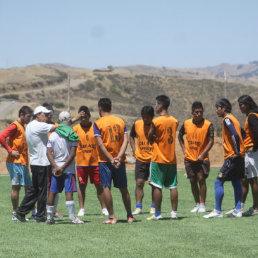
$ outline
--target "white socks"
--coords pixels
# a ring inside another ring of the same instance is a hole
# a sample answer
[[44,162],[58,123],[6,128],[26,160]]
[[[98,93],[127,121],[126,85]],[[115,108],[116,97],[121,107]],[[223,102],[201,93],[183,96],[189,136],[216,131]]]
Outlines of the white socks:
[[74,219],[75,217],[75,206],[74,201],[66,201],[66,206],[68,210],[70,220]]
[[47,219],[52,220],[53,219],[54,211],[54,206],[49,206],[47,205],[46,209],[47,207]]
[[55,195],[54,204],[54,214],[56,212],[59,198],[59,194],[58,193]]

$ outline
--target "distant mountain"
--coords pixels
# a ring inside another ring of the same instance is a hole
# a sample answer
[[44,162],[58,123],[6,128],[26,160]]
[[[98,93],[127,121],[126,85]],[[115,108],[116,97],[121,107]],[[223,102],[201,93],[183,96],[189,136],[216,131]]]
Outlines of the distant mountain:
[[184,69],[182,68],[159,67],[155,67],[142,65],[129,66],[119,67],[114,68],[120,71],[127,71],[131,73],[136,73],[151,74],[161,76],[175,76],[183,78],[202,79],[209,79],[224,80],[224,73],[228,81],[237,82],[241,81],[242,82],[254,83],[258,83],[258,61],[254,61],[247,64],[221,64],[216,66],[203,68]]

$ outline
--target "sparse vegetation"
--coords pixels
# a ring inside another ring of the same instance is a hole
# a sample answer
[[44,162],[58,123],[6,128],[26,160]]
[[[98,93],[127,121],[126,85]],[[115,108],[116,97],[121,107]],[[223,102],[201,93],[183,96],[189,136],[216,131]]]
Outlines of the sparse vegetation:
[[3,95],[2,98],[9,99],[18,100],[19,99],[19,95],[15,94],[6,94],[8,95]]
[[64,108],[65,106],[66,105],[62,102],[55,102],[53,105],[57,108]]

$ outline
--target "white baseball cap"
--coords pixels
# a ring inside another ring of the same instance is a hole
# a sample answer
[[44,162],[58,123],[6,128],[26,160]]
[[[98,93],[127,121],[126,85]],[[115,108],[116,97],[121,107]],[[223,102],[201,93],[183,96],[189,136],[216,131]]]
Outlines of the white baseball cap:
[[62,111],[61,113],[60,111],[59,117],[59,121],[62,122],[67,121],[67,122],[71,121],[71,116],[69,112],[67,111]]
[[48,110],[47,108],[42,106],[39,106],[35,108],[34,111],[34,115],[41,113],[52,114],[53,113],[52,110]]

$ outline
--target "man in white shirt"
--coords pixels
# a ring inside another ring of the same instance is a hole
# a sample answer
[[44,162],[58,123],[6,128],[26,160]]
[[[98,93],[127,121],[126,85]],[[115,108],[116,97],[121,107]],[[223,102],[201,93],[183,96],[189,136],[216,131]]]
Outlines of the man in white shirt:
[[48,166],[50,165],[49,161],[47,157],[47,149],[48,133],[54,131],[59,125],[46,124],[47,118],[51,113],[52,111],[47,109],[42,106],[37,106],[34,111],[33,116],[34,120],[29,123],[26,128],[26,139],[28,146],[30,154],[30,165],[32,176],[32,186],[28,190],[22,202],[16,211],[16,216],[19,221],[25,222],[25,215],[29,213],[33,208],[37,201],[37,212],[35,216],[35,222],[46,222],[46,212],[47,190],[47,180]]
[[75,207],[73,197],[73,192],[77,191],[76,183],[75,170],[75,156],[79,138],[77,134],[70,128],[71,122],[71,117],[69,112],[64,111],[59,114],[60,126],[55,132],[50,135],[47,145],[47,155],[52,167],[52,173],[50,191],[48,198],[47,204],[47,224],[54,224],[55,222],[53,217],[54,213],[54,200],[57,193],[61,193],[65,187],[66,202],[66,206],[68,210],[70,221],[73,224],[80,224],[85,223],[79,219],[75,217]]

